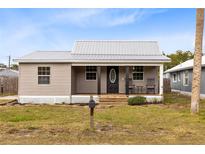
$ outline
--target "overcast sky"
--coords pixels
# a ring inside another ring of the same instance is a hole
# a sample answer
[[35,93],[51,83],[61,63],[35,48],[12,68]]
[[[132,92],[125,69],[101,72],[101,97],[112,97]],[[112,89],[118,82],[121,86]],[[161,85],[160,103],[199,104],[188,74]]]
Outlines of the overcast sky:
[[72,50],[75,40],[93,39],[91,40],[100,39],[107,40],[111,39],[118,40],[156,40],[159,42],[161,50],[167,53],[172,53],[179,49],[184,50],[194,50],[195,22],[195,16],[196,14],[195,9],[0,9],[0,62],[7,62],[8,55],[10,55],[14,58],[19,57],[36,50]]

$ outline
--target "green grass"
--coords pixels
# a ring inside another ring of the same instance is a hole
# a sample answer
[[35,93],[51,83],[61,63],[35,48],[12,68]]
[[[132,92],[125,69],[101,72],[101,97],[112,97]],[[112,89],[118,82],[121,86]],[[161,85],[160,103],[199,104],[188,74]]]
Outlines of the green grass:
[[95,111],[95,130],[93,131],[89,129],[89,109],[84,106],[71,106],[67,105],[57,106],[47,105],[37,106],[4,106],[0,107],[0,144],[205,144],[205,101],[201,101],[200,106],[200,113],[196,115],[190,115],[190,97],[179,95],[175,93],[165,94],[165,99],[164,104],[153,105],[133,106],[123,105],[125,106],[118,106],[110,108],[103,108],[98,106]]

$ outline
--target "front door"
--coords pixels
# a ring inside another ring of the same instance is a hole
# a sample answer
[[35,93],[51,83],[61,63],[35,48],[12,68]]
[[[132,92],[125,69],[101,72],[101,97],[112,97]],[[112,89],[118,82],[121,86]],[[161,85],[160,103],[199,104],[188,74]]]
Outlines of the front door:
[[119,91],[119,67],[117,66],[108,66],[107,69],[107,93],[118,93]]

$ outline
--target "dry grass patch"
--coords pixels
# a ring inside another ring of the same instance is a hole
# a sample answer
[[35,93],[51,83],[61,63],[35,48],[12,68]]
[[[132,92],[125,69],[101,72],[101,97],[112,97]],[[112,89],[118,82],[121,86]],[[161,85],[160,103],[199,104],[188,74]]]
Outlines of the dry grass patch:
[[14,100],[10,99],[0,99],[0,105],[3,105],[12,101]]

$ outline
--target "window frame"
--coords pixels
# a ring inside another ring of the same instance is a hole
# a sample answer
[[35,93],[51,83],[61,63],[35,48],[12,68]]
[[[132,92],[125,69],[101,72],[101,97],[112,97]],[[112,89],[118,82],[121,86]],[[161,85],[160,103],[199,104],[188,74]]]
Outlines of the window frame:
[[[97,66],[85,66],[85,81],[96,81],[97,79]],[[95,79],[87,79],[87,73],[95,73],[96,75],[95,74]],[[87,67],[96,67],[96,71],[87,71]]]
[[181,80],[181,75],[179,71],[177,76],[179,83]]
[[[189,71],[184,71],[183,76],[183,86],[189,86]],[[186,74],[187,72],[187,81],[188,83],[187,84],[185,83],[186,79],[186,75],[185,77]]]
[[[144,66],[133,66],[132,69],[132,77],[133,81],[144,81]],[[134,79],[134,73],[142,73],[142,75],[143,79],[142,80],[136,79]],[[134,67],[142,67],[142,71],[135,71]]]
[[[50,81],[51,77],[51,67],[49,66],[38,66],[37,69],[38,80],[36,81],[38,81],[38,85],[42,85],[42,86],[46,85],[50,85],[51,83],[51,79]],[[45,75],[39,74],[39,68],[49,68],[49,74],[43,74]],[[39,77],[48,77],[49,80],[48,83],[39,83]]]
[[[173,82],[175,82],[176,83],[178,79],[178,77],[177,73],[173,73]],[[176,77],[176,78],[175,79],[175,77]]]

